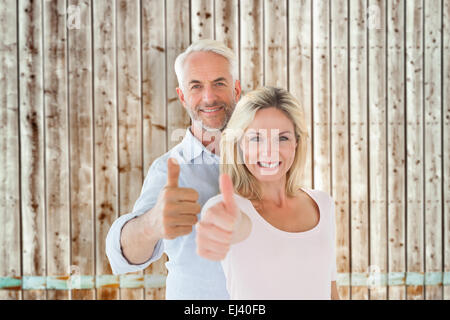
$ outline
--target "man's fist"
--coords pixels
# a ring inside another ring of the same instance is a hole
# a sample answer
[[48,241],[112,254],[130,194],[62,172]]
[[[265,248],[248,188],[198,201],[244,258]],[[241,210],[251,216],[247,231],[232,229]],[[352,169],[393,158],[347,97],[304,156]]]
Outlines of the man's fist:
[[159,238],[171,239],[188,234],[192,231],[192,227],[198,222],[197,215],[201,211],[201,207],[197,202],[199,196],[196,190],[189,188],[182,188],[178,187],[178,180],[180,171],[180,167],[175,159],[169,158],[167,163],[168,171],[167,182],[165,187],[161,191],[154,209],[155,218],[156,230],[159,230]]
[[241,213],[235,202],[233,195],[234,192],[232,182],[228,175],[222,173],[219,183],[221,193],[223,197],[223,201],[219,202],[206,210],[196,228],[197,234],[196,233],[197,251],[199,256],[212,260],[219,261],[224,259],[230,247],[237,224],[241,217]]

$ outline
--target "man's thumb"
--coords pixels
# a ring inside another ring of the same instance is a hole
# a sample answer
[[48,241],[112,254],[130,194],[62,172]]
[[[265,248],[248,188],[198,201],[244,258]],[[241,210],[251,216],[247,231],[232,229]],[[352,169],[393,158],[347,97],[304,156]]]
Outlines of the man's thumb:
[[172,158],[169,158],[167,164],[168,173],[167,178],[167,182],[166,186],[171,187],[178,187],[178,180],[180,171],[180,167],[176,159]]
[[220,190],[223,197],[223,201],[228,212],[235,212],[237,208],[233,194],[234,194],[234,190],[231,178],[226,174],[222,174],[220,177],[219,182]]

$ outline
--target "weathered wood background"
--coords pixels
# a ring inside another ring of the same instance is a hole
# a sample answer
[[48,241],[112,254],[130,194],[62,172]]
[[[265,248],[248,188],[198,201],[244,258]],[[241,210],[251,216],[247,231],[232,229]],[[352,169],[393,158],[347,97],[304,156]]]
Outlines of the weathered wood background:
[[306,178],[308,186],[329,192],[336,201],[338,284],[342,299],[450,299],[450,0],[185,0],[83,0],[47,0],[33,1],[0,0],[0,299],[164,299],[165,257],[143,272],[113,277],[105,253],[105,238],[111,224],[120,215],[130,211],[139,194],[144,177],[152,161],[178,142],[172,135],[176,129],[188,127],[189,119],[178,102],[175,88],[177,83],[173,67],[175,57],[193,41],[202,38],[218,38],[234,49],[240,60],[240,78],[245,92],[264,84],[288,88],[305,107],[311,138]]

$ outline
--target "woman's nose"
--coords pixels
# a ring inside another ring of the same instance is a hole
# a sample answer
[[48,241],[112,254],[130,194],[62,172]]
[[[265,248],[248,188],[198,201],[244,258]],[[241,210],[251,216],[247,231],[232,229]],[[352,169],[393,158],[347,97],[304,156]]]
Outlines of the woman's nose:
[[263,156],[267,157],[267,160],[278,160],[279,146],[278,140],[274,139],[264,139],[264,140],[260,145],[260,151],[262,155]]

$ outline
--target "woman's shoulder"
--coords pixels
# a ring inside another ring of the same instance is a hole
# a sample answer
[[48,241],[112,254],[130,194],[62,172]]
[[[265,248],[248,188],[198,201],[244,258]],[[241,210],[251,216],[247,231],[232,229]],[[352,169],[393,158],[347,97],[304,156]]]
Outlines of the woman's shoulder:
[[322,190],[318,189],[314,189],[306,187],[304,187],[300,188],[314,198],[314,200],[322,205],[325,205],[330,206],[334,204],[334,199],[326,192]]

